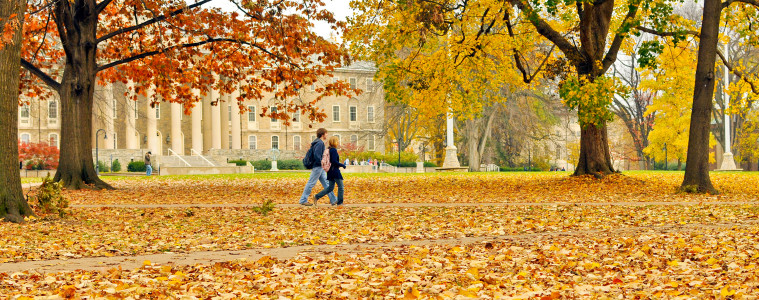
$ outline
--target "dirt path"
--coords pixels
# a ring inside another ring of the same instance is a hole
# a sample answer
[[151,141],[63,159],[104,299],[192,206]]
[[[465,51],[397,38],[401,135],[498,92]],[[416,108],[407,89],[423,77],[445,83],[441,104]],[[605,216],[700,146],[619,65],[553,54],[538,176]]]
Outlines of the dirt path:
[[[759,201],[716,201],[714,202],[544,202],[516,202],[494,203],[369,203],[347,204],[343,207],[356,207],[360,208],[367,207],[457,207],[480,206],[569,206],[573,205],[582,206],[674,206],[682,205],[682,206],[705,205],[759,205]],[[259,204],[106,204],[104,205],[71,205],[71,207],[78,208],[189,208],[193,207],[208,208],[239,207],[250,207],[259,206]],[[297,204],[276,204],[277,207],[283,207],[292,208],[296,207],[311,208],[315,207],[307,207]],[[320,204],[315,208],[340,208],[331,206],[328,204]]]
[[125,269],[132,269],[142,266],[146,260],[159,265],[167,264],[184,265],[207,264],[217,262],[239,260],[239,259],[256,260],[264,256],[270,256],[276,259],[284,260],[293,258],[300,253],[308,253],[321,254],[337,252],[342,254],[359,252],[367,248],[381,248],[386,247],[438,245],[458,245],[482,243],[492,241],[521,241],[536,242],[548,238],[579,236],[592,234],[596,236],[609,235],[652,233],[666,233],[697,229],[717,229],[753,226],[759,222],[742,223],[700,224],[630,227],[607,230],[592,230],[560,231],[524,234],[461,238],[408,241],[381,243],[363,243],[332,245],[300,246],[284,248],[262,248],[234,251],[208,251],[185,253],[169,253],[133,256],[95,257],[61,260],[33,261],[0,264],[0,273],[11,273],[26,271],[44,273],[52,273],[79,270],[104,270],[120,266]]

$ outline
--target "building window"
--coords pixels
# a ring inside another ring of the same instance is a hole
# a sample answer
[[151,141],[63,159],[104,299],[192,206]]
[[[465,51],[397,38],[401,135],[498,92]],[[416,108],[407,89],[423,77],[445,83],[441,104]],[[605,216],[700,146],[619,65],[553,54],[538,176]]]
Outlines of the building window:
[[376,122],[375,121],[375,117],[374,108],[373,106],[369,106],[368,108],[367,106],[367,122],[372,123]]
[[156,105],[155,103],[155,117],[156,119],[160,119],[161,111],[160,106],[161,105],[157,103]]
[[368,139],[368,150],[371,151],[375,151],[375,135],[372,135],[370,139]]
[[117,133],[113,132],[115,133],[112,133],[113,147],[113,149],[118,149],[117,137]]
[[333,122],[340,122],[340,108],[338,105],[334,105],[333,108]]
[[333,84],[338,82],[339,81],[339,77],[338,76],[334,76],[333,78],[332,76],[332,82]]
[[137,104],[137,102],[133,101],[130,103],[133,105],[134,115],[134,119],[138,119],[139,112]]
[[312,141],[316,140],[316,136],[315,135],[311,135],[310,140],[311,141]]
[[332,135],[338,139],[338,142],[342,141],[341,140],[341,136],[338,134],[336,134]]
[[248,143],[249,143],[248,147],[253,150],[257,149],[257,137],[254,135],[249,135],[248,138]]
[[49,134],[49,145],[54,147],[59,148],[59,141],[58,134],[54,133],[50,133],[52,134]]
[[366,88],[367,90],[371,90],[372,89],[374,84],[373,83],[373,79],[371,78],[367,78],[366,81]]
[[[277,113],[277,107],[272,106],[271,108],[270,106],[270,114],[273,116]],[[278,121],[278,119],[274,117],[272,117],[271,118],[271,122],[273,123],[277,123]]]
[[296,136],[293,137],[293,150],[301,150],[301,137],[296,135]]
[[248,122],[256,122],[256,107],[254,106],[248,106]]
[[279,149],[279,137],[275,135],[271,137],[271,149]]
[[231,122],[232,118],[232,106],[230,105],[228,105],[228,122]]
[[355,78],[349,78],[350,88],[353,89],[357,89],[357,79]]
[[357,120],[357,107],[355,106],[350,106],[349,109],[349,117],[351,122],[356,122]]
[[50,100],[48,106],[48,119],[49,123],[57,123],[58,113],[58,102],[56,101]]
[[354,134],[350,136],[350,140],[351,144],[356,145],[358,144],[358,136]]
[[556,145],[556,159],[561,159],[561,155],[562,151],[561,151],[562,149],[561,145]]
[[299,123],[300,121],[300,112],[301,111],[297,110],[293,113],[293,117],[292,119],[294,123]]
[[30,142],[30,134],[26,133],[24,133],[20,135],[20,140],[22,143],[29,144]]
[[30,106],[25,104],[19,108],[19,114],[20,122],[23,124],[29,124],[30,120]]
[[312,91],[313,93],[316,89],[316,84],[314,83],[313,82],[310,86],[311,93]]

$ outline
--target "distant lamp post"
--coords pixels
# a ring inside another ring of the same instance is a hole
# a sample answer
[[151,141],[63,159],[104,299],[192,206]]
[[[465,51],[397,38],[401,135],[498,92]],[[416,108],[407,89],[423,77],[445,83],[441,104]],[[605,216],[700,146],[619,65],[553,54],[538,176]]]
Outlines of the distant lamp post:
[[103,129],[98,129],[96,132],[96,163],[95,165],[96,173],[99,177],[99,141],[98,137],[100,132],[102,131],[104,136],[104,140],[107,139],[107,134],[105,130]]

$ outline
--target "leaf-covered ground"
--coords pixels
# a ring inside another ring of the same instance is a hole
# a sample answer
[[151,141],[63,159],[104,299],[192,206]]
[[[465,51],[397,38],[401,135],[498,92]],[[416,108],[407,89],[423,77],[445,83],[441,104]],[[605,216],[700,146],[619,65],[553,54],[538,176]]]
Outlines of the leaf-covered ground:
[[105,208],[101,209],[75,209],[71,218],[53,221],[34,221],[24,225],[4,225],[0,234],[0,262],[87,257],[215,250],[235,250],[266,247],[282,247],[302,245],[341,244],[422,240],[545,232],[634,227],[709,223],[748,224],[759,222],[759,206],[700,205],[696,206],[559,206],[555,207],[527,206],[436,207],[400,208],[396,207],[346,208],[277,208],[267,216],[261,216],[248,208],[138,209]]
[[[680,194],[676,191],[682,181],[683,172],[634,173],[608,176],[601,181],[590,177],[569,177],[563,172],[545,173],[508,173],[414,174],[395,176],[380,174],[360,175],[346,174],[345,202],[350,203],[456,203],[543,202],[660,202],[759,201],[759,175],[755,173],[716,173],[712,175],[715,187],[723,194],[717,196]],[[220,176],[129,178],[113,181],[116,191],[75,191],[67,192],[73,204],[258,204],[265,200],[271,200],[277,203],[297,203],[309,174],[297,173],[280,175],[263,174]]]
[[555,237],[548,240],[511,240],[465,245],[439,245],[366,249],[357,253],[304,253],[293,259],[282,261],[265,257],[255,261],[240,261],[190,266],[153,266],[148,260],[142,268],[131,270],[112,269],[105,272],[83,271],[53,274],[22,272],[0,275],[0,290],[6,295],[79,297],[209,299],[257,298],[290,299],[325,298],[346,299],[369,298],[483,299],[634,298],[675,298],[679,299],[730,298],[756,299],[759,289],[758,267],[759,257],[759,227],[753,227],[713,230],[703,229],[686,232],[644,232],[628,235],[598,235],[583,237]]
[[[529,174],[357,175],[346,177],[348,203],[375,203],[365,207],[316,207],[278,206],[265,217],[246,207],[223,207],[227,204],[258,204],[265,200],[295,204],[306,178],[304,174],[122,178],[112,181],[119,191],[65,191],[72,203],[80,205],[115,204],[216,204],[222,207],[156,207],[139,208],[75,207],[68,219],[39,218],[22,225],[0,223],[0,264],[37,260],[195,252],[319,245],[322,252],[306,251],[291,259],[268,258],[219,263],[208,262],[192,266],[147,264],[137,269],[85,270],[47,274],[25,269],[0,274],[0,299],[47,298],[159,298],[177,299],[384,298],[482,298],[554,299],[559,298],[756,298],[759,293],[759,184],[759,173],[712,174],[715,185],[723,194],[718,196],[686,195],[675,192],[683,173],[636,173],[604,179],[570,178],[558,173]],[[489,242],[456,242],[466,238],[493,239]],[[518,203],[514,205],[470,205],[474,203]],[[410,203],[406,206],[387,206],[391,203]],[[433,203],[448,203],[443,206],[424,206]]]

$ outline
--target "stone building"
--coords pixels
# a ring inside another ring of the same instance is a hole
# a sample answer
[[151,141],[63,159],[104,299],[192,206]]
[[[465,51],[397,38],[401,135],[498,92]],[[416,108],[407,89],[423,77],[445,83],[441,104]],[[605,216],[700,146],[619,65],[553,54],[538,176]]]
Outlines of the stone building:
[[[383,132],[384,118],[384,92],[381,83],[372,80],[376,70],[372,63],[357,62],[352,65],[334,70],[333,77],[323,77],[314,85],[304,88],[299,97],[287,101],[313,101],[317,96],[315,90],[319,85],[338,80],[344,80],[364,92],[353,98],[332,96],[323,98],[315,105],[326,113],[327,117],[323,123],[312,122],[305,116],[295,113],[289,126],[285,126],[282,121],[259,116],[265,107],[270,110],[277,105],[272,94],[265,95],[263,99],[243,103],[251,111],[241,114],[235,99],[237,94],[220,94],[212,90],[186,116],[181,104],[164,102],[152,108],[146,97],[139,96],[137,101],[127,100],[125,84],[116,84],[100,87],[96,90],[92,132],[93,146],[98,142],[101,161],[113,156],[123,161],[138,160],[148,149],[158,156],[188,156],[200,154],[218,159],[242,159],[254,160],[270,158],[272,149],[280,150],[280,159],[299,158],[305,154],[319,127],[326,127],[331,135],[340,136],[342,144],[353,143],[370,151],[384,152]],[[19,140],[29,142],[47,141],[60,146],[60,104],[58,100],[38,101],[32,100],[29,105],[21,107],[19,111]],[[219,105],[210,105],[217,100]]]

